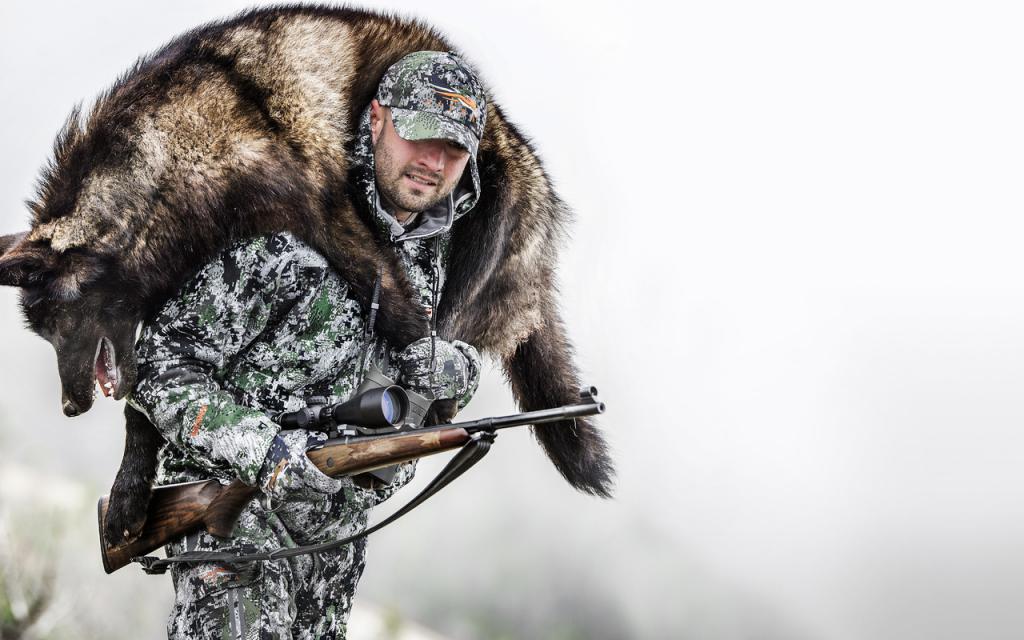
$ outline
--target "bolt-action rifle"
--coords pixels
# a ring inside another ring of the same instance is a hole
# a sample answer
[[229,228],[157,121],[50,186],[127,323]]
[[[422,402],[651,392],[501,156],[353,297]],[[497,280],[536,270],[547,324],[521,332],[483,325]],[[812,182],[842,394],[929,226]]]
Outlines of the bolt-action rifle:
[[[605,406],[596,399],[597,391],[593,386],[582,390],[577,404],[505,416],[425,427],[418,427],[430,403],[392,383],[359,392],[347,402],[331,405],[310,401],[310,407],[275,417],[284,427],[323,430],[331,436],[323,445],[307,451],[307,455],[317,468],[330,477],[355,475],[383,469],[418,458],[460,448],[475,438],[506,428],[555,422],[603,413]],[[143,532],[135,540],[114,546],[106,544],[103,533],[108,496],[101,497],[98,504],[101,551],[105,571],[109,574],[139,557],[202,528],[214,536],[229,537],[243,509],[260,492],[257,487],[247,485],[236,479],[226,485],[215,479],[156,487],[153,491]],[[383,376],[380,382],[391,383]]]

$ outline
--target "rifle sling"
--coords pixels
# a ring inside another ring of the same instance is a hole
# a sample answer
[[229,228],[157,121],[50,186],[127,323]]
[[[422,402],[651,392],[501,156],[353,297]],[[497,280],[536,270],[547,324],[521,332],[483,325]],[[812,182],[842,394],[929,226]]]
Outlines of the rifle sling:
[[471,434],[470,439],[427,486],[416,496],[401,508],[383,521],[356,534],[340,539],[324,543],[288,548],[280,548],[270,552],[242,555],[229,552],[208,552],[194,551],[167,558],[160,558],[153,556],[135,557],[131,560],[140,564],[147,574],[163,574],[171,564],[218,562],[229,562],[236,563],[262,561],[271,561],[336,549],[377,531],[397,520],[427,500],[465,472],[485,456],[496,437],[494,431],[478,431]]

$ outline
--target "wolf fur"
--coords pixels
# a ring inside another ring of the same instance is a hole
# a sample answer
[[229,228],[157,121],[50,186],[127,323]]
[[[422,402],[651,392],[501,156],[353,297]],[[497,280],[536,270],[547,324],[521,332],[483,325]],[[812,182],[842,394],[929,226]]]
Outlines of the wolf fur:
[[[287,230],[319,250],[348,282],[360,302],[368,302],[378,270],[383,274],[379,332],[397,348],[428,334],[427,317],[393,252],[373,233],[368,210],[350,175],[353,140],[358,121],[386,68],[411,51],[456,49],[439,32],[420,22],[362,10],[303,6],[255,10],[190,31],[138,62],[105,92],[86,115],[75,109],[55,142],[53,161],[44,169],[31,207],[31,231],[0,239],[0,283],[22,287],[22,307],[31,328],[52,343],[58,354],[65,412],[72,416],[89,409],[97,377],[120,399],[135,381],[133,349],[136,327],[192,274],[236,238]],[[491,99],[478,156],[482,196],[473,211],[455,223],[447,282],[436,314],[439,336],[467,341],[502,361],[519,405],[524,411],[577,401],[580,381],[557,307],[554,268],[571,213],[555,192],[535,150]],[[613,468],[603,439],[592,421],[579,419],[535,428],[537,438],[562,475],[578,490],[609,497]],[[156,446],[141,419],[129,410],[125,461],[111,495],[115,524],[137,525],[131,516],[117,517],[117,493],[136,492],[134,511],[145,504]]]

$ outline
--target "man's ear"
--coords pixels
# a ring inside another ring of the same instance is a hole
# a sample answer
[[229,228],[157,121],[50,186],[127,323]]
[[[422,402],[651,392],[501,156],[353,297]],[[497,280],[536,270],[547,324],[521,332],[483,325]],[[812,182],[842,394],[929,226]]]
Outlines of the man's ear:
[[376,143],[384,127],[385,109],[382,105],[380,105],[377,99],[372,99],[370,106],[370,116],[371,136],[372,144]]
[[25,234],[13,234],[0,237],[0,246],[6,250],[0,258],[0,285],[22,287],[41,284],[50,270],[49,250],[33,243],[28,243],[24,241]]

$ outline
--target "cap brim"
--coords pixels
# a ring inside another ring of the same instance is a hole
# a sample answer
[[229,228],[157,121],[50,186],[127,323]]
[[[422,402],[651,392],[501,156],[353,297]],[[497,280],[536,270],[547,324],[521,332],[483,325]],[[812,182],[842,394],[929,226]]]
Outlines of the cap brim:
[[390,109],[393,123],[397,133],[405,140],[414,141],[429,139],[441,139],[453,141],[467,149],[475,159],[477,153],[478,141],[476,137],[467,126],[446,117],[421,111],[391,107]]

